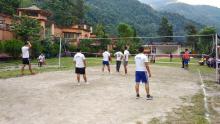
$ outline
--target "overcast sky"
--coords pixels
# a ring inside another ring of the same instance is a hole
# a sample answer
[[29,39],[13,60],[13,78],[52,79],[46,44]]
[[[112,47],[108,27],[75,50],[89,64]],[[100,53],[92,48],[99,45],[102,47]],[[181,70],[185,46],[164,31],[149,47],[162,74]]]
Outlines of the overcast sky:
[[220,0],[179,0],[177,1],[182,2],[195,5],[208,5],[215,6],[220,8]]

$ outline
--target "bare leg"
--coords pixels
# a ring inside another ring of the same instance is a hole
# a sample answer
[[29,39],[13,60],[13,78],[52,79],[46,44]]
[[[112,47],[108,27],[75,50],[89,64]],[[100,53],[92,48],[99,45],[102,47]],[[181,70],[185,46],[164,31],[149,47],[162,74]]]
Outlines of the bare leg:
[[79,84],[80,82],[80,74],[77,74],[77,80]]
[[145,86],[146,94],[149,95],[150,95],[149,90],[149,83],[146,83]]
[[34,74],[31,67],[31,64],[29,64],[29,70],[31,74]]
[[87,78],[85,73],[83,76],[85,82],[87,82]]
[[104,69],[105,65],[103,65],[102,70],[103,73],[104,71]]
[[125,73],[126,75],[127,73],[127,65],[124,65]]
[[110,72],[110,65],[107,65],[108,69],[109,74]]
[[21,75],[24,75],[24,71],[25,65],[23,64],[21,68]]
[[135,86],[135,90],[137,95],[139,95],[139,82],[137,82]]

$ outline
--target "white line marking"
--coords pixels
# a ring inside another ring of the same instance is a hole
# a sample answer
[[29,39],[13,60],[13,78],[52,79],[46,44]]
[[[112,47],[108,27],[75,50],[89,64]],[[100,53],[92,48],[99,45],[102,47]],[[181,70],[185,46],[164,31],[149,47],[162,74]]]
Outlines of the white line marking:
[[201,83],[201,87],[203,91],[204,97],[204,105],[205,109],[206,113],[205,111],[205,116],[209,123],[211,123],[210,114],[208,113],[210,113],[207,100],[207,93],[205,87],[205,85],[203,81],[203,78],[202,78],[200,70],[198,69],[199,74]]

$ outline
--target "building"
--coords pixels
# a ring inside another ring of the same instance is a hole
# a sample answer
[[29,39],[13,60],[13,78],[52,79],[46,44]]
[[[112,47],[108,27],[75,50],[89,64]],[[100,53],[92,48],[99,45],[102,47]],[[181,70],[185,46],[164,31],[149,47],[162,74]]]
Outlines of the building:
[[13,34],[10,30],[10,26],[12,23],[12,17],[4,14],[0,14],[0,40],[8,40],[13,39],[14,35]]
[[[18,16],[27,16],[31,18],[37,19],[39,21],[42,28],[42,30],[40,33],[41,38],[43,39],[47,37],[61,37],[65,39],[67,41],[72,43],[73,44],[77,44],[80,38],[87,38],[94,37],[96,36],[92,34],[92,27],[85,24],[78,25],[74,25],[69,27],[60,27],[55,24],[55,23],[48,21],[48,17],[51,16],[51,13],[45,10],[43,10],[39,8],[35,5],[30,6],[32,7],[22,8],[18,8],[17,11]],[[0,14],[0,40],[9,40],[15,38],[13,34],[14,33],[10,31],[10,25],[12,24],[13,18],[13,17],[2,14]]]
[[47,16],[48,18],[51,14],[47,11],[41,9],[34,5],[33,6],[25,8],[18,8],[17,11],[18,15],[21,16],[27,16],[31,18],[36,19],[39,21],[42,28],[41,34],[42,38],[45,38],[46,36],[46,24],[48,21]]
[[166,43],[160,42],[156,43],[158,42],[154,42],[146,45],[143,46],[147,49],[145,49],[148,54],[155,54],[157,56],[167,56],[171,53],[178,56],[180,53],[181,49],[181,45],[179,45],[179,44],[175,42],[171,43]]
[[59,27],[54,24],[52,24],[51,35],[55,37],[60,37],[65,38],[63,39],[67,42],[71,42],[69,43],[77,45],[80,41],[78,40],[81,38],[88,38],[95,37],[92,33],[92,27],[85,24],[79,25],[75,25],[68,27]]

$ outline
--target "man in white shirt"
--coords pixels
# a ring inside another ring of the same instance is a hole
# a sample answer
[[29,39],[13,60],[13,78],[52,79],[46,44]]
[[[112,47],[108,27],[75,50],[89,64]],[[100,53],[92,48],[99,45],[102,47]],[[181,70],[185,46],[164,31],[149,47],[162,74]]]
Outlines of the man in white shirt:
[[140,82],[144,83],[145,84],[145,88],[147,96],[147,100],[151,100],[153,97],[150,95],[149,90],[149,82],[148,78],[151,77],[151,74],[149,66],[149,62],[148,58],[144,53],[144,49],[145,48],[141,47],[139,49],[139,55],[138,53],[135,57],[136,71],[135,77],[136,79],[136,87],[135,85],[136,93],[136,97],[138,98],[140,97],[139,92],[139,86]]
[[124,66],[125,74],[127,74],[127,69],[129,56],[130,54],[127,47],[125,47],[124,54],[124,58],[123,62]]
[[30,55],[29,54],[29,50],[32,46],[30,42],[28,40],[22,48],[21,47],[22,53],[22,65],[23,63],[21,70],[21,75],[24,75],[24,69],[27,64],[29,66],[29,70],[32,75],[36,73],[33,73],[31,66],[30,60],[29,59]]
[[114,55],[116,58],[116,71],[119,72],[120,70],[121,62],[123,58],[123,54],[119,49]]
[[80,75],[84,75],[83,76],[85,83],[87,83],[86,70],[86,60],[84,54],[82,54],[80,49],[77,49],[77,53],[75,55],[73,59],[75,66],[75,72],[77,75],[78,86],[79,84],[80,86]]
[[109,74],[110,72],[110,65],[109,61],[111,61],[111,56],[109,52],[108,52],[106,48],[105,53],[104,51],[102,55],[103,57],[103,63],[102,72],[104,72],[105,65],[106,66],[107,66]]

